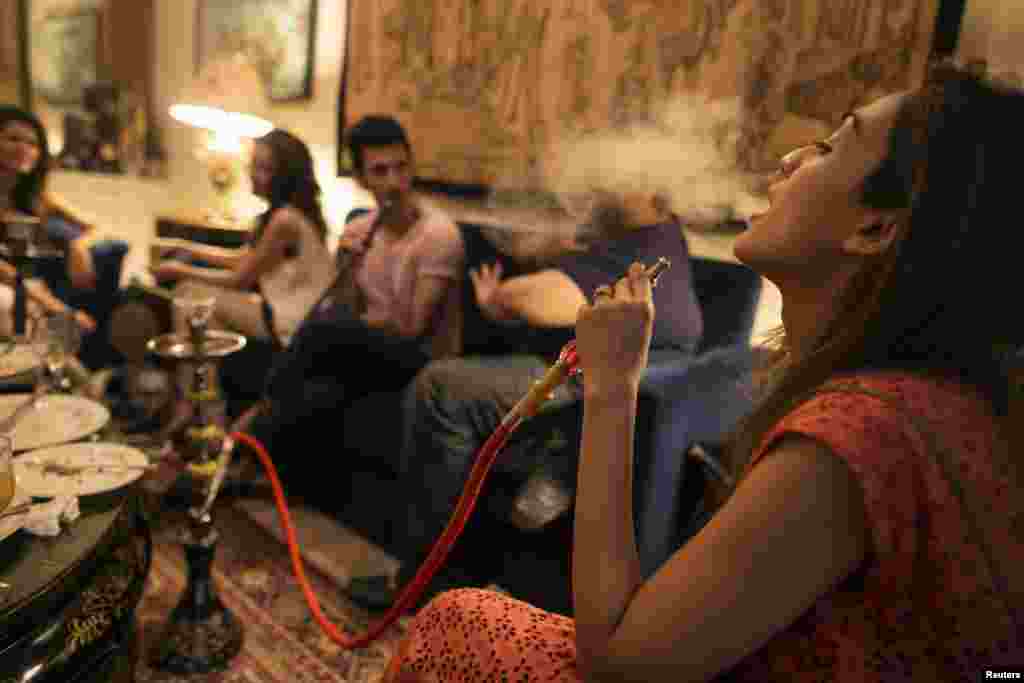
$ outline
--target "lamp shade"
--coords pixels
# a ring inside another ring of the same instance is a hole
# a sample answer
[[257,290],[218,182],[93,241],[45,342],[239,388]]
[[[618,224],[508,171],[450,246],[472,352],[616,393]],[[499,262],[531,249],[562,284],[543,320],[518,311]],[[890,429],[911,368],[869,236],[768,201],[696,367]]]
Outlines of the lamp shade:
[[168,112],[173,118],[188,125],[241,137],[256,138],[267,133],[274,128],[267,115],[268,110],[263,83],[258,72],[243,54],[235,54],[209,61],[183,91]]

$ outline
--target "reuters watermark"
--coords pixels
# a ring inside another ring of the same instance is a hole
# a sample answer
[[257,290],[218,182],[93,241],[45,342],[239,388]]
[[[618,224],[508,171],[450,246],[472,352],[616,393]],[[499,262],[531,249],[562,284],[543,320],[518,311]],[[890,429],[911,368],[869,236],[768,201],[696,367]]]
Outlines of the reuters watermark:
[[1024,680],[1024,672],[1019,670],[999,669],[986,669],[978,680],[984,681],[1001,680]]

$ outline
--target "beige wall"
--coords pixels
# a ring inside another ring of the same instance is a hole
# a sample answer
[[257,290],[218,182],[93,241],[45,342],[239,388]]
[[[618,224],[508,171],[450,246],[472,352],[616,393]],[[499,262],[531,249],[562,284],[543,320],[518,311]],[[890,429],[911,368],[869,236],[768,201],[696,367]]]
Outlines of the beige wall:
[[[194,147],[203,141],[202,134],[175,122],[166,112],[193,75],[195,0],[156,0],[156,108],[161,117],[160,123],[165,132],[169,156],[169,173],[174,195],[171,201],[182,207],[202,206],[211,196],[205,173],[193,154]],[[337,141],[337,109],[343,59],[346,12],[346,0],[319,0],[312,99],[277,105],[271,108],[273,123],[296,134],[308,144],[316,162],[318,176],[325,189],[325,207],[330,219],[340,221],[336,214],[346,208],[348,193],[337,191],[335,152]]]
[[963,59],[988,59],[994,66],[1024,72],[1024,4],[1017,0],[968,0],[958,46],[958,55]]
[[[194,73],[194,27],[196,0],[155,0],[155,46],[154,107],[163,132],[168,158],[168,177],[163,180],[116,177],[60,171],[54,173],[51,186],[84,211],[97,225],[102,234],[124,237],[133,243],[126,276],[143,273],[156,215],[171,212],[194,212],[210,205],[213,195],[204,169],[193,152],[205,139],[204,134],[169,118],[168,110]],[[343,59],[346,11],[346,0],[319,0],[312,99],[277,105],[271,108],[273,123],[298,135],[309,145],[317,166],[318,177],[324,189],[325,213],[336,232],[352,203],[366,201],[349,180],[336,178],[337,107]]]

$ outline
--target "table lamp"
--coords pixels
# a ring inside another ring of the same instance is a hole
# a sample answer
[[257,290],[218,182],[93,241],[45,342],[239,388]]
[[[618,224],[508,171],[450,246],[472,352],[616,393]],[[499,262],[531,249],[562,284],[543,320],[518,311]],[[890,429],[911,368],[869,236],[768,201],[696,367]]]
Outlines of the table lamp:
[[203,129],[209,132],[205,145],[197,149],[197,156],[205,164],[210,181],[218,197],[218,206],[206,216],[212,220],[234,224],[239,219],[231,201],[243,172],[243,154],[247,141],[260,137],[271,131],[274,127],[265,114],[268,110],[264,84],[257,70],[245,56],[239,53],[225,56],[209,61],[183,91],[169,111],[172,118],[187,125]]

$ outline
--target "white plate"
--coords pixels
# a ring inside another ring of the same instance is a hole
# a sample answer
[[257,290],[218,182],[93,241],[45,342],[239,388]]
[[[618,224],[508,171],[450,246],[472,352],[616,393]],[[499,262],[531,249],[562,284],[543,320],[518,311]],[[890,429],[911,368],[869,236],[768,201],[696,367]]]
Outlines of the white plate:
[[[13,447],[15,451],[23,451],[66,443],[86,437],[104,427],[110,420],[109,410],[100,403],[84,397],[56,394],[44,396],[33,409],[22,417],[13,430]],[[27,400],[29,393],[0,395],[0,421],[11,415],[17,406]]]
[[15,344],[9,347],[5,344],[0,344],[0,378],[6,379],[21,375],[37,368],[41,365],[40,359],[27,344]]
[[[35,497],[82,496],[114,490],[134,482],[144,474],[148,459],[143,452],[135,448],[108,442],[67,444],[23,453],[12,459],[18,488]],[[71,474],[49,472],[43,467],[48,462],[70,467],[81,467],[87,465],[98,465],[97,469],[87,469]],[[128,465],[135,469],[125,469]]]
[[[23,527],[27,515],[30,510],[25,510],[24,512],[0,518],[0,540],[3,540],[10,536]],[[17,505],[27,503],[31,501],[31,495],[19,487],[16,480],[15,494],[7,509]]]

